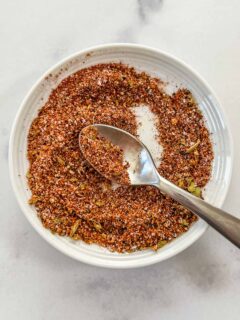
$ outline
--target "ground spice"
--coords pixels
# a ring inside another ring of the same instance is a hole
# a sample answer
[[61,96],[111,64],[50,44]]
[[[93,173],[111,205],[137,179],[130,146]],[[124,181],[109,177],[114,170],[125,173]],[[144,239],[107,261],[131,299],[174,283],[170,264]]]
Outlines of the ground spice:
[[52,93],[31,126],[28,137],[28,157],[30,165],[27,177],[32,194],[29,203],[35,206],[38,214],[44,226],[59,235],[71,237],[76,240],[80,239],[88,243],[96,243],[113,251],[126,252],[148,248],[156,250],[189,229],[192,223],[197,219],[195,215],[170,198],[164,195],[153,187],[147,186],[136,187],[121,186],[116,189],[112,188],[111,182],[99,174],[85,159],[79,148],[78,134],[84,127],[94,123],[100,123],[112,125],[137,135],[137,122],[132,107],[146,104],[159,120],[157,124],[158,142],[164,147],[158,172],[169,180],[192,193],[201,196],[201,190],[210,179],[213,153],[208,131],[201,113],[189,90],[180,88],[172,96],[166,93],[161,81],[135,69],[119,63],[109,63],[96,65],[79,71],[64,79]]
[[128,172],[129,164],[124,160],[124,156],[123,151],[119,146],[115,145],[110,141],[104,137],[100,135],[96,127],[88,126],[83,129],[80,136],[79,140],[82,152],[84,156],[95,169],[108,179],[124,185],[129,185],[130,183]]

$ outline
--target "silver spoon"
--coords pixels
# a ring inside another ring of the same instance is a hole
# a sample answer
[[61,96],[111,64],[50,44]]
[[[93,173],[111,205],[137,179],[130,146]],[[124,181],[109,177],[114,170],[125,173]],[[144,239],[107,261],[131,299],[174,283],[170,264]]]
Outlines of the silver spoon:
[[[92,126],[96,127],[101,135],[109,140],[114,144],[119,146],[124,151],[124,157],[130,166],[128,170],[131,185],[151,185],[156,187],[169,196],[199,216],[215,229],[239,248],[240,248],[240,219],[239,219],[220,209],[215,207],[203,200],[183,190],[159,175],[151,155],[149,151],[144,144],[132,135],[125,131],[112,126],[99,124],[95,124]],[[91,160],[89,157],[88,161],[91,165]]]

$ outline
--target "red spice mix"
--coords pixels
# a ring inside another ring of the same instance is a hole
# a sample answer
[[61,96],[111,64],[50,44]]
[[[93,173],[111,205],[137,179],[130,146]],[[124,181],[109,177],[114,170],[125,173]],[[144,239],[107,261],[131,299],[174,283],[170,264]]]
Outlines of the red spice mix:
[[34,205],[44,226],[59,235],[71,237],[76,240],[80,239],[88,243],[96,243],[117,252],[127,252],[149,248],[157,249],[189,229],[190,225],[197,219],[195,215],[170,198],[162,194],[153,187],[145,186],[141,187],[121,186],[113,191],[110,181],[101,176],[96,170],[87,163],[79,148],[78,137],[79,133],[84,127],[94,123],[102,123],[112,125],[137,135],[137,127],[136,118],[132,108],[142,104],[148,105],[157,118],[158,141],[164,147],[159,169],[159,173],[174,183],[200,197],[202,189],[210,179],[213,154],[210,138],[201,113],[189,90],[181,88],[171,96],[166,93],[160,80],[152,77],[143,72],[137,72],[134,68],[118,63],[109,63],[96,65],[79,71],[64,79],[52,93],[31,126],[28,137],[28,156],[30,167],[27,176],[32,195],[29,203]]
[[84,156],[89,163],[101,174],[108,179],[120,184],[129,185],[130,183],[129,175],[127,170],[129,167],[129,163],[124,160],[124,156],[123,151],[119,146],[115,145],[109,140],[102,136],[98,131],[96,127],[92,126],[86,126],[81,132],[79,140],[81,150]]

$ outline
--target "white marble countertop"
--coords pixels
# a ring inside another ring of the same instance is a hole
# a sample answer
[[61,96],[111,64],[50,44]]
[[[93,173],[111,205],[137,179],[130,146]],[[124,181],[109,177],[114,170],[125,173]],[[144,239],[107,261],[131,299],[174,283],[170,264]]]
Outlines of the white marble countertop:
[[240,170],[240,146],[239,142],[240,126],[240,1],[236,0],[161,0],[123,0],[119,1],[107,0],[65,0],[16,1],[1,1],[0,20],[1,57],[0,98],[0,202],[0,318],[5,320],[76,319],[136,320],[151,319],[177,320],[224,319],[236,320],[240,319],[240,254],[236,248],[211,229],[195,244],[179,255],[167,261],[146,268],[131,270],[110,270],[93,267],[74,261],[57,251],[44,241],[31,227],[18,207],[9,182],[7,157],[9,136],[12,123],[21,101],[30,87],[40,76],[50,66],[71,53],[92,45],[111,42],[134,42],[156,47],[178,56],[201,73],[215,90],[220,99],[227,114],[234,140],[235,150],[234,173],[228,196],[224,205],[225,209],[239,214],[240,200],[239,192]]

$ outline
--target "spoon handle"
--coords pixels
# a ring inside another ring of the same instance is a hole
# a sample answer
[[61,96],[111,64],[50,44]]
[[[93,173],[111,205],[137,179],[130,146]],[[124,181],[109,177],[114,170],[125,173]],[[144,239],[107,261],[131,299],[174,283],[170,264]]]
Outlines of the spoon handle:
[[191,211],[196,214],[204,220],[215,229],[239,248],[240,248],[240,220],[234,216],[220,209],[215,207],[203,200],[183,190],[167,180],[159,176],[160,182],[154,185],[162,191]]

